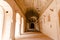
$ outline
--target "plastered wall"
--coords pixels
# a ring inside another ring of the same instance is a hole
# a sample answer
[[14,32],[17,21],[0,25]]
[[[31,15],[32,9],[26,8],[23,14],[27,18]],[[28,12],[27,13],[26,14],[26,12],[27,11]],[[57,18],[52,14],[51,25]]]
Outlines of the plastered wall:
[[[40,25],[41,31],[41,32],[48,36],[54,40],[59,40],[58,33],[59,35],[58,30],[59,25],[58,22],[59,24],[58,19],[57,7],[56,0],[54,0],[50,5],[41,16],[40,19],[40,23],[41,27]],[[41,25],[41,23],[42,23],[42,24]]]

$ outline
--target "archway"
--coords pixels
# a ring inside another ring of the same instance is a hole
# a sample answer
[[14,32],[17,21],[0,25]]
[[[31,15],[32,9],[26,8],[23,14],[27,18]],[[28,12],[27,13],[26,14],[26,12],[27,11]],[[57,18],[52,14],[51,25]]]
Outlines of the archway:
[[31,23],[30,28],[30,29],[34,29],[34,23]]
[[[6,1],[2,1],[2,0],[0,1],[0,6],[2,6],[3,7],[4,11],[1,13],[6,14],[4,15],[4,21],[3,21],[4,23],[3,23],[4,25],[2,26],[3,28],[2,28],[2,39],[1,40],[10,40],[10,31],[11,29],[10,28],[11,28],[11,23],[14,22],[12,21],[12,15],[13,15],[13,12],[11,6]],[[1,10],[0,11],[3,10],[0,8]],[[3,16],[3,15],[2,15]],[[1,17],[1,16],[0,16]],[[2,20],[3,20],[3,19]],[[1,20],[0,21],[1,21]],[[1,25],[2,25],[2,24]]]
[[16,38],[20,37],[20,33],[21,25],[21,17],[18,12],[17,14],[16,12],[16,19],[15,30],[15,38]]

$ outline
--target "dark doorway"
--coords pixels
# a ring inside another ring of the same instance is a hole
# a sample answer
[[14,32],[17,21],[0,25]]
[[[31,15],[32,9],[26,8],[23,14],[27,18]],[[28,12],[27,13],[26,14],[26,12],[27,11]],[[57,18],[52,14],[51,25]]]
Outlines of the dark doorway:
[[31,23],[30,28],[30,29],[34,29],[34,23]]

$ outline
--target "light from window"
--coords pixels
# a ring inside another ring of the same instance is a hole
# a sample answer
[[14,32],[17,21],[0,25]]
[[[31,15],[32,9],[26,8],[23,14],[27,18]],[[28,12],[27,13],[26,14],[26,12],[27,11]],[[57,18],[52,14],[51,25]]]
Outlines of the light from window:
[[20,17],[19,13],[16,13],[16,20],[15,31],[15,36],[16,38],[20,37]]

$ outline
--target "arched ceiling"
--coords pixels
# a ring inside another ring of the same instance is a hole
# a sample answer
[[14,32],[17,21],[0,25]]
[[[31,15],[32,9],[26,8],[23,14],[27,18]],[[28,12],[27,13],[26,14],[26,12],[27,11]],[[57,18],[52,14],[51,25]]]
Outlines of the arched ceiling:
[[54,0],[14,0],[19,7],[22,11],[22,13],[23,11],[25,15],[26,9],[31,7],[36,9],[40,15],[43,13],[52,2]]
[[52,2],[54,0],[14,0],[23,13],[26,17],[27,19],[31,21],[32,19],[32,21],[35,20],[32,16],[35,16],[37,20],[39,17],[47,8]]

